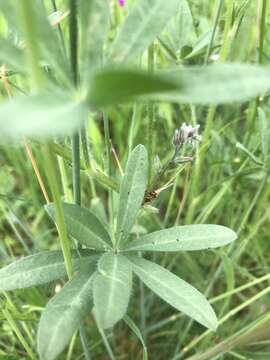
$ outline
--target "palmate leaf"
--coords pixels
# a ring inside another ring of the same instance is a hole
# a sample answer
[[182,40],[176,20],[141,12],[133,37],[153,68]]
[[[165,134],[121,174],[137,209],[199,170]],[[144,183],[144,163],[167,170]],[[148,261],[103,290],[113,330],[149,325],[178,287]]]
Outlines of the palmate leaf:
[[214,311],[204,296],[196,289],[172,273],[160,266],[150,261],[137,257],[128,257],[133,266],[133,270],[135,273],[148,287],[165,301],[175,308],[189,316],[204,326],[215,331],[218,325],[216,316]]
[[111,47],[109,55],[110,60],[118,62],[127,62],[132,60],[142,53],[155,39],[161,32],[169,20],[176,12],[179,4],[179,0],[172,0],[164,2],[164,0],[138,0],[131,9],[123,25],[119,28],[117,37]]
[[200,224],[198,225],[191,225],[177,226],[167,229],[154,232],[146,235],[141,238],[126,245],[122,250],[131,251],[188,251],[208,249],[223,246],[230,243],[238,237],[235,232],[228,228],[223,226],[208,224]]
[[15,98],[0,105],[0,125],[1,131],[0,136],[0,140],[7,138],[10,139],[19,139],[23,136],[31,136],[41,138],[46,138],[53,135],[61,135],[70,134],[78,127],[82,124],[85,118],[85,107],[82,103],[78,103],[74,101],[66,94],[53,87],[49,90],[38,94],[27,96],[20,96]]
[[[82,244],[90,248],[103,251],[111,249],[111,241],[110,236],[105,228],[99,219],[89,210],[85,208],[79,206],[75,204],[63,203],[64,217],[68,234],[74,238]],[[45,206],[45,208],[48,213],[54,221],[56,220],[55,207],[53,203],[52,203]]]
[[51,299],[43,312],[39,323],[37,339],[38,345],[38,350],[41,360],[53,360],[64,350],[72,336],[86,316],[91,310],[93,305],[92,298],[92,274],[95,269],[95,265],[88,265],[76,275],[64,286],[62,290]]
[[[62,251],[46,251],[26,257],[14,262],[0,270],[0,291],[7,291],[35,286],[47,283],[66,276],[66,270]],[[81,250],[81,258],[76,251],[72,251],[73,264],[75,271],[87,263],[96,263],[98,257],[89,250]]]
[[120,196],[118,208],[116,232],[116,242],[119,244],[126,239],[135,221],[143,200],[147,184],[148,164],[147,151],[143,145],[137,145],[131,153],[128,159],[125,171],[125,173],[120,186]]
[[107,253],[101,257],[98,263],[98,269],[97,273],[94,277],[93,291],[95,310],[96,317],[98,322],[102,328],[109,328],[115,325],[116,322],[122,319],[126,312],[131,292],[132,282],[132,268],[130,263],[126,257],[112,253]]

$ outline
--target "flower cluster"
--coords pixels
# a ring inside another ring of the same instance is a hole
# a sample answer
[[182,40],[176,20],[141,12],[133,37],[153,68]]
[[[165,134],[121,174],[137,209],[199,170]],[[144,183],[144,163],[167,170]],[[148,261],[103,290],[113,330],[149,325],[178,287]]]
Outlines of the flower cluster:
[[201,141],[201,136],[198,134],[200,125],[196,125],[194,128],[192,125],[188,125],[184,122],[180,128],[175,130],[172,141],[174,146],[179,147],[183,146],[185,144],[191,144],[193,147],[196,141]]

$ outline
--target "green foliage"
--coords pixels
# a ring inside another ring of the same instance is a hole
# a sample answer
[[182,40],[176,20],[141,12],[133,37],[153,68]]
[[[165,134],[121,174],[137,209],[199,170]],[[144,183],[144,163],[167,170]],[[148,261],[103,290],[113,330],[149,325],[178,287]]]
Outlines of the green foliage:
[[[12,263],[6,267],[2,268],[0,271],[0,291],[6,291],[24,288],[44,284],[66,276],[66,271],[64,263],[63,255],[61,251],[46,251],[29,256]],[[90,250],[83,250],[80,255],[75,251],[73,251],[73,259],[75,270],[77,270],[85,264],[95,262],[97,258]]]
[[165,7],[163,0],[138,0],[131,10],[122,26],[118,30],[117,36],[111,47],[109,56],[110,60],[118,62],[130,62],[148,48],[148,47],[162,31],[168,21],[174,14],[177,9],[180,0],[170,0]]
[[92,308],[92,274],[94,270],[94,266],[87,265],[71,280],[67,283],[59,293],[53,297],[47,305],[41,317],[38,330],[38,351],[42,360],[53,360],[62,352],[67,345],[71,337]]
[[[138,257],[131,257],[127,252],[127,257],[121,254],[121,244],[130,240],[129,236],[143,202],[146,190],[148,169],[147,152],[143,145],[138,145],[129,155],[124,175],[121,181],[115,240],[112,249],[110,236],[102,223],[90,210],[73,204],[63,203],[64,219],[68,234],[74,238],[80,243],[94,250],[105,253],[98,260],[97,269],[94,274],[97,257],[85,250],[79,250],[74,259],[75,270],[79,271],[48,304],[43,313],[40,321],[38,335],[38,349],[42,360],[53,360],[65,348],[74,332],[78,328],[85,316],[92,309],[92,296],[94,302],[96,318],[100,327],[105,329],[113,327],[126,313],[131,292],[133,272],[153,291],[172,306],[188,315],[203,325],[213,330],[217,328],[217,320],[214,311],[203,295],[190,285],[159,265]],[[124,251],[133,250],[149,250],[168,251],[195,250],[225,245],[235,240],[236,235],[233,231],[222,226],[210,225],[186,225],[163,230],[147,235],[136,241],[131,241],[125,246]],[[9,290],[42,284],[59,278],[65,275],[63,256],[58,252],[47,252],[28,257],[4,268],[0,272],[0,280],[3,285],[2,290]],[[49,215],[55,220],[55,204],[49,204],[45,206]]]
[[93,293],[95,312],[97,320],[101,327],[106,329],[114,326],[116,322],[122,319],[126,312],[131,292],[132,282],[132,268],[125,256],[109,253],[104,255],[99,259],[97,273],[95,276],[93,287]]
[[28,96],[19,96],[9,101],[2,104],[0,108],[1,140],[12,139],[18,140],[25,135],[41,138],[65,133],[70,135],[76,128],[82,124],[85,118],[85,109],[83,105],[72,100],[65,92],[61,92],[54,87],[49,90],[41,93]]
[[119,204],[117,218],[116,236],[117,244],[125,241],[136,219],[136,217],[143,201],[147,185],[148,163],[147,153],[145,147],[139,144],[132,152],[128,160],[126,167],[125,174],[121,182]]
[[[128,0],[121,9],[117,0],[81,0],[77,2],[54,0],[32,1],[0,0],[0,68],[0,91],[1,165],[0,204],[0,259],[3,264],[19,259],[0,270],[0,328],[1,358],[14,353],[16,359],[36,359],[34,336],[40,313],[43,308],[38,334],[38,349],[41,360],[53,360],[66,349],[62,357],[73,358],[107,357],[102,352],[106,350],[110,359],[121,357],[147,360],[147,348],[151,358],[170,358],[209,359],[213,357],[269,358],[267,331],[269,327],[269,286],[263,286],[269,279],[268,233],[269,211],[269,108],[270,72],[267,66],[269,53],[266,0],[259,5],[249,0],[221,2],[174,0]],[[188,130],[201,124],[202,146],[190,133],[178,153],[171,143],[174,132],[184,121]],[[40,184],[52,202],[45,208],[55,222],[63,252],[57,251],[55,231],[47,228],[50,223],[44,214]],[[30,162],[22,149],[14,146],[14,140],[21,143],[23,139]],[[77,202],[80,194],[83,206],[70,204],[74,196]],[[220,251],[200,252],[225,245],[230,245]],[[213,338],[212,332],[217,326],[218,317],[219,337]],[[74,134],[79,143],[75,147],[69,136]],[[151,290],[166,302],[157,301]],[[147,143],[149,159],[145,148],[137,143]],[[203,291],[204,295],[176,275]],[[78,328],[84,354],[77,339]],[[57,280],[57,287],[45,284]],[[237,233],[224,226],[206,224],[226,224]],[[154,158],[159,159],[157,167],[152,162]],[[63,282],[68,276],[68,283],[61,289]],[[131,319],[126,314],[128,303]],[[23,251],[29,256],[20,259]],[[72,171],[74,195],[71,190]],[[187,357],[192,350],[196,356]],[[203,332],[199,324],[207,328]]]
[[157,231],[144,236],[140,239],[132,242],[122,249],[126,251],[188,251],[208,249],[226,245],[235,240],[237,236],[233,231],[225,227],[216,225],[203,224],[201,225],[189,225],[173,227],[168,229]]
[[[105,228],[101,222],[94,213],[87,209],[74,204],[63,203],[64,218],[66,223],[67,230],[69,234],[83,245],[96,250],[107,250],[111,249],[111,240],[110,236]],[[46,205],[46,209],[49,214],[55,222],[56,219],[55,208],[54,204]]]
[[196,289],[164,268],[150,261],[136,257],[129,257],[130,260],[133,266],[133,270],[138,277],[153,291],[170,305],[183,312],[211,330],[216,330],[218,325],[216,316],[214,311],[204,296]]

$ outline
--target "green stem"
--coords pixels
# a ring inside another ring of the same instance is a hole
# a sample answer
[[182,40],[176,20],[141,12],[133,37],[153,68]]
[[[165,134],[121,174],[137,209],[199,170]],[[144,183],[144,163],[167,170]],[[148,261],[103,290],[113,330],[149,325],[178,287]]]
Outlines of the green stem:
[[56,164],[55,160],[54,155],[49,144],[45,144],[43,148],[45,164],[47,170],[47,174],[49,174],[48,179],[51,190],[56,213],[56,220],[59,237],[62,250],[67,273],[69,278],[71,278],[73,273],[73,268],[72,263],[70,243],[67,235],[65,223],[64,219],[64,215],[61,201],[61,197],[58,183],[57,179]]
[[[151,179],[152,175],[153,153],[153,149],[154,141],[153,142],[154,136],[154,125],[155,117],[154,108],[154,104],[155,103],[151,102],[148,105],[148,127],[147,132],[148,136],[147,140],[148,144],[147,143],[148,153],[149,164],[148,171],[148,183],[150,184]],[[149,48],[148,51],[148,70],[151,72],[155,71],[154,70],[154,66],[155,48],[153,43]]]
[[[106,175],[110,176],[111,172],[111,159],[110,155],[111,150],[110,143],[110,136],[109,121],[108,117],[106,113],[103,113],[103,124],[104,128],[105,146],[105,169]],[[114,229],[114,221],[113,200],[113,194],[111,189],[109,189],[109,215],[111,232],[113,244],[115,244]]]
[[205,57],[204,64],[207,65],[208,63],[212,48],[216,32],[217,29],[220,16],[222,7],[223,5],[223,0],[219,0],[219,2],[215,18],[213,30],[211,36],[211,37],[207,50]]
[[69,30],[70,52],[70,58],[73,80],[76,87],[78,80],[77,57],[79,55],[77,54],[78,46],[78,35],[77,14],[77,1],[75,0],[69,0],[69,7],[70,11],[69,20]]
[[262,64],[263,62],[264,43],[265,34],[266,16],[267,4],[267,0],[262,0],[262,9],[260,23],[260,28],[259,47],[259,64]]
[[72,136],[72,166],[73,184],[73,188],[74,202],[79,205],[81,205],[81,194],[80,173],[80,138],[78,133],[77,133]]
[[2,311],[2,312],[10,326],[12,330],[16,335],[20,342],[23,347],[28,355],[31,359],[35,359],[36,358],[33,352],[28,344],[25,339],[19,328],[14,320],[12,316],[8,310],[3,308]]
[[39,51],[37,38],[36,34],[37,32],[36,28],[37,26],[36,22],[35,9],[34,10],[35,3],[31,1],[27,0],[22,0],[18,2],[18,17],[21,22],[25,37],[26,49],[26,56],[31,77],[32,83],[32,89],[36,90],[41,87],[42,83],[43,75],[41,67],[39,65]]
[[[89,150],[88,140],[87,137],[86,128],[87,127],[83,126],[80,133],[81,137],[82,148],[83,156],[85,163],[85,164],[88,169],[92,169],[91,160]],[[96,190],[95,183],[92,177],[93,176],[89,176],[89,179],[91,191],[93,197],[94,199],[97,195]]]

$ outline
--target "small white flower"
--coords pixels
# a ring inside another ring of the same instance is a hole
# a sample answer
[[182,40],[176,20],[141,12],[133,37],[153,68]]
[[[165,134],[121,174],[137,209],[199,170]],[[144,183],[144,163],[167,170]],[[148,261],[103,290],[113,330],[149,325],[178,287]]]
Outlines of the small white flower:
[[181,146],[185,144],[189,144],[194,145],[196,141],[201,141],[201,137],[198,133],[199,131],[200,125],[197,125],[194,127],[191,125],[184,123],[183,123],[181,127],[179,129],[175,130],[172,142],[176,146]]

